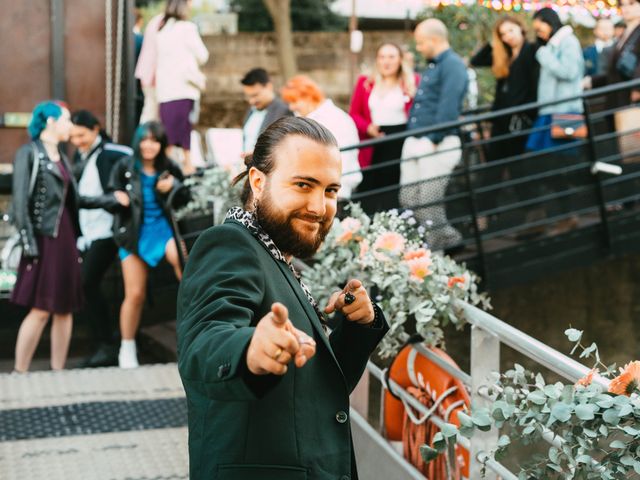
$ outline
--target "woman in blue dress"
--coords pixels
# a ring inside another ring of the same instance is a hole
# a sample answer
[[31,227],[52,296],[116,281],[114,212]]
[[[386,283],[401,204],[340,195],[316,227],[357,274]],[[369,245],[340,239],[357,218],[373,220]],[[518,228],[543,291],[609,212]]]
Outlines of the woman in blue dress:
[[[115,214],[114,221],[114,239],[119,248],[119,256],[121,261],[125,295],[120,312],[121,345],[119,352],[119,367],[124,368],[134,368],[138,366],[135,336],[139,325],[145,298],[148,269],[156,266],[164,257],[174,269],[176,276],[180,281],[182,275],[178,252],[170,217],[170,209],[179,207],[189,201],[189,191],[182,185],[183,175],[178,165],[166,156],[168,140],[164,129],[159,122],[147,122],[137,128],[133,142],[134,155],[122,158],[113,169],[110,184],[111,189],[124,191],[128,194],[130,202],[128,210]],[[167,203],[173,197],[172,206]]]

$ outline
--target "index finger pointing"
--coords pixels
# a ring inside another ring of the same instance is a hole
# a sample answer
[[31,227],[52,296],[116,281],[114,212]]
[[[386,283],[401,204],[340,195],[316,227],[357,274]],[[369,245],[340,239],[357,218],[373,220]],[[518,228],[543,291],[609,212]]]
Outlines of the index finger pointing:
[[345,287],[344,291],[347,292],[353,292],[357,290],[358,288],[362,287],[362,283],[360,280],[356,279],[351,279],[347,284]]
[[287,322],[288,318],[288,311],[286,307],[282,304],[278,302],[272,304],[271,310],[272,314],[272,319],[274,323],[278,324],[283,325]]

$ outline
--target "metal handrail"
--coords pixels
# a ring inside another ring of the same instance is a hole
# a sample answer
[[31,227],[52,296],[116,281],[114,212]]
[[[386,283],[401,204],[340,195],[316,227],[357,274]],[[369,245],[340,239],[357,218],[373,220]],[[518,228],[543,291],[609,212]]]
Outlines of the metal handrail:
[[[519,330],[476,307],[462,301],[457,301],[456,305],[464,311],[466,320],[470,323],[495,336],[504,344],[523,354],[552,371],[569,380],[575,382],[590,372],[589,368]],[[610,381],[599,375],[594,375],[593,381],[605,387],[609,386]]]
[[585,100],[623,90],[631,89],[635,87],[640,87],[640,79],[635,79],[629,81],[621,82],[603,87],[584,91],[580,94],[545,102],[533,102],[517,106],[481,114],[468,116],[457,120],[441,123],[436,125],[409,130],[402,132],[385,135],[384,137],[364,141],[354,145],[343,147],[339,150],[345,151],[367,147],[415,136],[424,136],[430,133],[446,130],[454,130],[464,125],[489,121],[509,115],[535,110],[548,106],[556,105],[580,99]]

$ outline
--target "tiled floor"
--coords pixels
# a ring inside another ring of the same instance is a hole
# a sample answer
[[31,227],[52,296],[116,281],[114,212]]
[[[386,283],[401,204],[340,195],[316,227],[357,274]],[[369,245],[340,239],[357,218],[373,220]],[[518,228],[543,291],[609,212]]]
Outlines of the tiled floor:
[[175,364],[145,366],[132,370],[112,368],[35,372],[23,375],[0,374],[0,479],[5,480],[23,479],[36,480],[149,480],[188,479],[186,413],[184,394]]

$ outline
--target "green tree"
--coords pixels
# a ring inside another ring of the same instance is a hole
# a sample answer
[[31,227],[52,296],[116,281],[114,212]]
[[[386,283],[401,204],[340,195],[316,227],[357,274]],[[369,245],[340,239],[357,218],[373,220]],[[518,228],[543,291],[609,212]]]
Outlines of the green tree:
[[[291,21],[293,31],[334,31],[345,30],[347,26],[347,19],[339,16],[332,12],[329,7],[334,0],[296,0],[291,2]],[[274,24],[263,0],[231,0],[231,8],[239,14],[238,27],[240,31],[251,32],[274,31]]]

